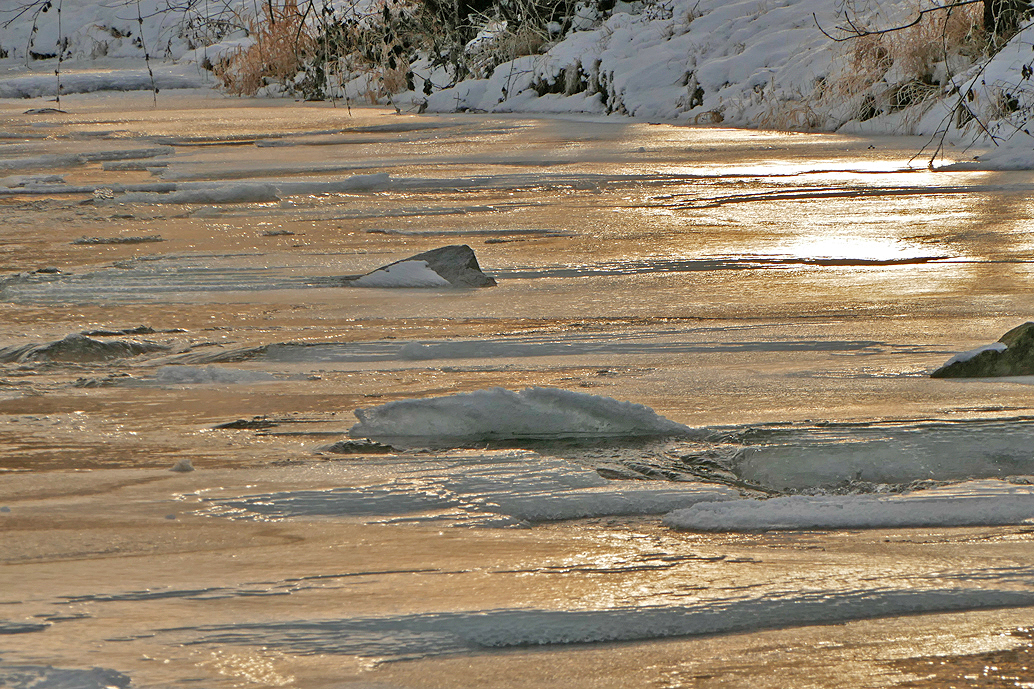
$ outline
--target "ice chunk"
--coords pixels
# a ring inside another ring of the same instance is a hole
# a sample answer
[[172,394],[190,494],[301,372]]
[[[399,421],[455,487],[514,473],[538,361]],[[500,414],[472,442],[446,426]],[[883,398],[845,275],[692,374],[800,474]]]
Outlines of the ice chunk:
[[662,417],[644,405],[619,401],[611,398],[552,388],[533,387],[518,392],[497,388],[437,398],[401,400],[370,408],[355,410],[359,421],[349,432],[351,436],[378,439],[420,438],[433,443],[467,443],[498,439],[594,438],[639,437],[692,434],[691,428]]

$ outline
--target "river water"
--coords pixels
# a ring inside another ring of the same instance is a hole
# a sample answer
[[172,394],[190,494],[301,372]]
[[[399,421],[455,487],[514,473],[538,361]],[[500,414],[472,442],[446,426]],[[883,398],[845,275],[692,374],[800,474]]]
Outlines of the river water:
[[[136,93],[68,96],[64,113],[26,113],[31,101],[0,101],[0,368],[0,685],[21,686],[942,686],[980,668],[1003,681],[1034,681],[1023,665],[1031,642],[1024,626],[1034,599],[1030,550],[1034,428],[1030,380],[938,380],[928,374],[954,354],[988,343],[1029,318],[1033,173],[929,169],[913,157],[927,141],[679,127],[618,119],[539,118],[470,114],[419,116],[336,104],[230,100],[204,93],[170,93],[153,103]],[[344,278],[451,243],[469,245],[498,286],[484,289],[359,289]],[[395,415],[391,445],[342,454],[357,409],[430,398]],[[684,429],[674,433],[596,433],[577,425],[609,408],[635,430],[655,422],[651,412]],[[497,389],[546,389],[544,407],[525,407]]]

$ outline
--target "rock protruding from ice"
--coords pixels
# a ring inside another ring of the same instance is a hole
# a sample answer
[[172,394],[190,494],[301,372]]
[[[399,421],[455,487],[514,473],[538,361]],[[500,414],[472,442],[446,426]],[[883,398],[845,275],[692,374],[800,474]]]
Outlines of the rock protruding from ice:
[[496,281],[481,270],[474,251],[468,245],[451,245],[424,252],[382,267],[352,281],[351,285],[357,287],[421,288],[431,287],[456,287],[467,288],[496,286]]
[[187,473],[195,471],[192,462],[189,458],[182,458],[175,463],[174,466],[169,469],[170,472],[183,473]]
[[960,378],[1022,376],[1034,375],[1034,322],[1028,322],[1009,331],[996,342],[955,356],[930,375],[935,378]]
[[663,417],[644,405],[599,396],[553,388],[534,387],[516,392],[499,388],[434,398],[401,400],[370,408],[355,410],[359,422],[348,431],[351,437],[363,437],[396,444],[416,441],[436,446],[460,446],[495,440],[540,440],[582,438],[619,438],[677,436],[692,434],[692,429]]
[[324,453],[347,455],[388,454],[396,452],[395,448],[391,446],[366,439],[351,439],[339,441],[322,447],[316,451]]
[[0,362],[22,363],[40,361],[67,362],[78,363],[104,361],[135,356],[142,354],[169,350],[168,346],[144,340],[119,339],[115,340],[101,340],[92,338],[82,334],[72,334],[60,340],[42,344],[32,344],[0,348]]

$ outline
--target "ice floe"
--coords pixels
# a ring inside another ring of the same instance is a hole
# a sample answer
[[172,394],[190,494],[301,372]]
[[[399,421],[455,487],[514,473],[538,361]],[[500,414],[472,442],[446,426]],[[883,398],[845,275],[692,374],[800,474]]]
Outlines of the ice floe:
[[470,453],[453,453],[435,460],[400,457],[391,459],[394,479],[325,490],[301,490],[224,499],[211,499],[213,513],[239,517],[277,520],[319,517],[401,519],[408,521],[442,521],[459,525],[501,527],[535,522],[618,515],[658,515],[703,501],[733,500],[739,494],[729,488],[692,482],[622,481],[607,480],[592,468],[572,461],[521,451],[499,451]]
[[780,628],[903,615],[1034,605],[1034,594],[1028,591],[972,587],[943,590],[912,590],[888,587],[876,590],[814,591],[749,598],[717,600],[682,606],[632,606],[584,610],[506,609],[334,618],[317,618],[204,626],[191,629],[187,644],[226,644],[258,646],[289,654],[403,658],[477,652],[489,648],[506,648],[541,645],[629,641]]
[[534,387],[515,392],[498,388],[435,398],[402,400],[354,411],[360,422],[349,430],[351,437],[366,437],[390,442],[406,440],[433,443],[476,443],[491,440],[526,439],[644,437],[693,434],[693,429],[665,418],[644,405],[616,400],[612,398],[554,388]]
[[980,481],[898,495],[790,496],[762,500],[748,499],[725,503],[706,503],[675,511],[664,517],[664,524],[677,529],[701,531],[754,531],[777,530],[992,526],[1022,524],[1034,520],[1034,488],[1000,481]]
[[167,365],[159,367],[155,374],[155,378],[158,383],[165,385],[190,384],[250,384],[276,381],[275,375],[264,371],[233,369],[214,366]]
[[1034,424],[1024,419],[973,420],[954,422],[894,422],[863,424],[829,424],[796,428],[758,428],[733,431],[739,438],[723,447],[733,453],[725,462],[728,468],[745,481],[782,492],[799,492],[812,490],[861,492],[864,488],[901,490],[913,482],[922,480],[957,481],[973,478],[995,478],[1034,473]]
[[0,661],[0,686],[25,689],[127,689],[131,684],[131,677],[114,670],[96,667],[87,669],[69,668],[59,668],[43,665],[5,664]]

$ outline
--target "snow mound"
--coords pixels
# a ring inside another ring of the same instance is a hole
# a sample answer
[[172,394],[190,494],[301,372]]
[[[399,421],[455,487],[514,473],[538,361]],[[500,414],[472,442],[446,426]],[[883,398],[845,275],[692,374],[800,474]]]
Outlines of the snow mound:
[[518,392],[497,388],[435,398],[402,400],[354,411],[360,422],[348,431],[351,436],[378,439],[420,439],[435,444],[466,444],[492,440],[642,437],[691,434],[693,429],[662,417],[644,405],[619,401],[611,398],[552,388],[533,387]]
[[155,377],[159,384],[246,384],[276,381],[272,374],[262,371],[255,371],[223,368],[216,366],[200,366],[171,365],[160,367],[157,371]]
[[752,499],[720,503],[703,503],[669,513],[664,519],[665,525],[678,529],[697,531],[754,531],[777,530],[991,526],[1021,524],[1034,519],[1034,489],[996,481],[978,481],[951,487],[891,496],[856,495],[840,496],[792,496],[761,500]]

